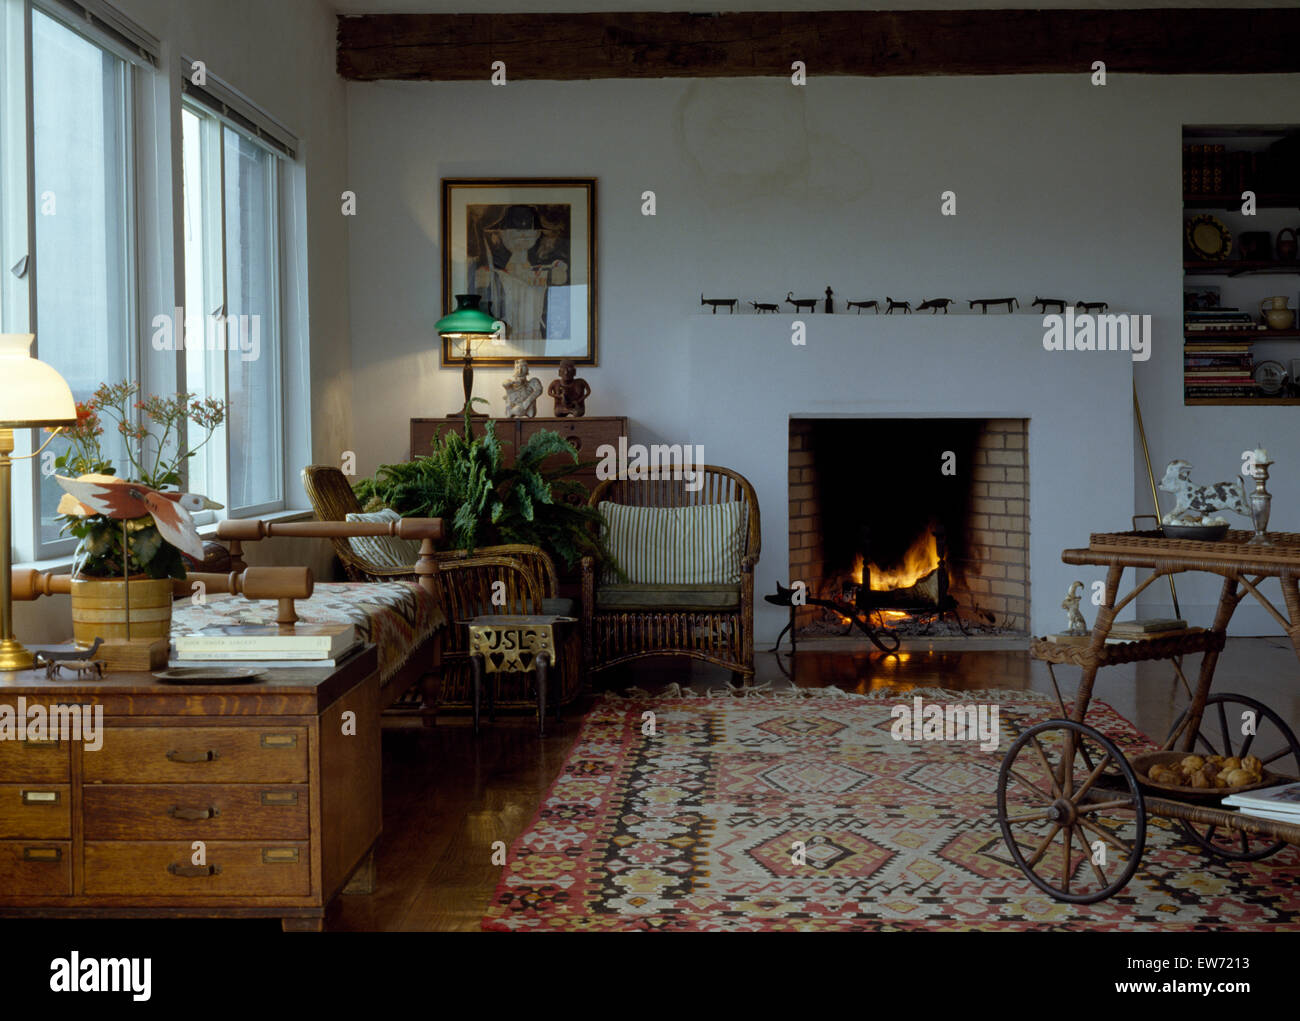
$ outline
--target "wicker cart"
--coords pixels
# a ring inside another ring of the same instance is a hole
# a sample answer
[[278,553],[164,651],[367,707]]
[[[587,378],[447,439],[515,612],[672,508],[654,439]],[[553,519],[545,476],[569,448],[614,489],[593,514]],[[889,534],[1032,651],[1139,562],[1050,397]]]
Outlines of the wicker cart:
[[[1018,735],[1000,766],[997,806],[999,823],[1012,859],[1035,885],[1058,900],[1077,903],[1099,902],[1121,890],[1136,872],[1144,849],[1147,818],[1157,816],[1177,820],[1188,836],[1210,856],[1233,861],[1257,861],[1300,841],[1300,825],[1249,817],[1219,806],[1224,790],[1180,788],[1176,794],[1158,790],[1134,768],[1118,745],[1085,721],[1094,683],[1100,667],[1144,660],[1169,660],[1190,701],[1164,742],[1164,750],[1243,757],[1252,754],[1262,760],[1266,781],[1279,784],[1300,778],[1300,744],[1282,717],[1249,696],[1209,692],[1228,624],[1239,602],[1249,593],[1280,623],[1300,657],[1300,534],[1271,533],[1269,545],[1250,545],[1251,532],[1234,531],[1218,542],[1165,539],[1158,531],[1092,534],[1088,549],[1068,549],[1061,556],[1067,564],[1106,567],[1104,599],[1087,645],[1065,645],[1039,638],[1031,643],[1031,655],[1047,662],[1055,685],[1055,664],[1081,667],[1080,685],[1070,707],[1059,696],[1061,717],[1034,725]],[[1117,614],[1160,577],[1190,571],[1214,573],[1224,580],[1213,625],[1171,636],[1111,644],[1106,641]],[[1153,572],[1121,598],[1118,593],[1125,568]],[[1182,656],[1197,653],[1203,656],[1194,689],[1182,672]],[[1262,582],[1275,578],[1281,586],[1285,615],[1259,590]]]

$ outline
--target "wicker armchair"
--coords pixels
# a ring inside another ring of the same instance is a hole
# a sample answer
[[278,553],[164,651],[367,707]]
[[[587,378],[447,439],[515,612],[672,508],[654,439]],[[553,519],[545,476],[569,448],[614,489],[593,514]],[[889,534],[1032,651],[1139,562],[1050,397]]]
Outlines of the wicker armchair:
[[[542,548],[524,544],[502,544],[470,550],[447,550],[434,553],[438,571],[431,580],[449,622],[443,641],[441,680],[433,692],[426,683],[425,697],[443,708],[469,708],[472,704],[472,679],[468,658],[466,629],[457,622],[479,615],[494,613],[540,614],[553,609],[558,593],[558,576],[552,559]],[[312,465],[301,470],[302,482],[318,519],[339,521],[362,509],[346,477],[336,466]],[[346,538],[332,538],[333,546],[351,581],[417,580],[412,568],[392,568],[373,563],[358,554]],[[494,701],[497,707],[533,707],[529,693],[532,675],[522,674],[490,674],[499,687]],[[580,692],[582,683],[580,643],[575,632],[560,664],[559,704],[569,702]],[[504,582],[505,605],[492,600],[494,582]]]
[[745,505],[747,525],[740,568],[740,584],[714,605],[691,605],[691,593],[677,605],[642,605],[613,599],[617,586],[602,586],[592,557],[582,561],[582,606],[584,655],[590,675],[636,658],[664,655],[684,656],[731,669],[734,678],[745,684],[754,676],[753,629],[753,570],[759,559],[761,542],[760,511],[752,485],[740,474],[726,468],[701,465],[704,481],[694,492],[687,489],[683,479],[610,479],[597,485],[588,501],[594,507],[605,501],[644,507],[683,507],[738,501]]

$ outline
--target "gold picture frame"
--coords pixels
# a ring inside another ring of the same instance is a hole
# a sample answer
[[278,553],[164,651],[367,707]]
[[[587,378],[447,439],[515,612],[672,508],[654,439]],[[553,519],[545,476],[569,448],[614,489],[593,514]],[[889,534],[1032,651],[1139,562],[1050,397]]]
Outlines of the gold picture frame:
[[[442,314],[454,310],[456,294],[479,293],[482,309],[507,324],[498,337],[474,342],[470,352],[474,365],[509,365],[521,358],[533,365],[557,365],[566,358],[578,365],[597,365],[597,313],[596,180],[592,178],[450,178],[442,180]],[[441,338],[441,366],[458,367],[464,363],[464,339]]]

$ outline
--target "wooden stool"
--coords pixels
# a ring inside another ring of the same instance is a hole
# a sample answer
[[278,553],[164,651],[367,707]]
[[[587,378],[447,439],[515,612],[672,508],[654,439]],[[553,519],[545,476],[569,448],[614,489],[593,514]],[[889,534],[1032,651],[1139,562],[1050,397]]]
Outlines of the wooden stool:
[[[473,684],[473,728],[476,736],[479,732],[484,673],[534,672],[539,736],[544,736],[549,671],[556,663],[557,642],[554,626],[575,623],[577,618],[554,615],[520,615],[497,614],[479,616],[462,622],[469,630],[469,655]],[[489,721],[495,721],[495,700],[489,689]],[[555,701],[555,719],[559,720],[560,702],[558,696]]]

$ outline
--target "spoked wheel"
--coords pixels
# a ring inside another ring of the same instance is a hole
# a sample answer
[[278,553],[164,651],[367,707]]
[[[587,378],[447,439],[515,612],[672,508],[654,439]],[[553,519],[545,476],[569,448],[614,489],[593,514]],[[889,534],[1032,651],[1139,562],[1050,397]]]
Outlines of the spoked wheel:
[[[1196,754],[1244,757],[1252,754],[1258,757],[1268,771],[1289,778],[1300,778],[1300,743],[1285,721],[1267,706],[1248,696],[1222,693],[1209,695],[1194,748]],[[1242,831],[1179,820],[1184,832],[1206,852],[1215,857],[1233,861],[1259,861],[1289,845]],[[1171,737],[1182,730],[1187,714],[1186,709],[1175,722]],[[1255,734],[1243,733],[1243,729],[1253,729]]]
[[1134,772],[1119,749],[1096,729],[1070,720],[1056,719],[1037,724],[1019,736],[1005,756],[1000,770],[998,792],[998,819],[1008,848],[1017,865],[1036,886],[1054,898],[1071,903],[1094,903],[1115,894],[1129,882],[1140,862],[1145,843],[1146,811]]

